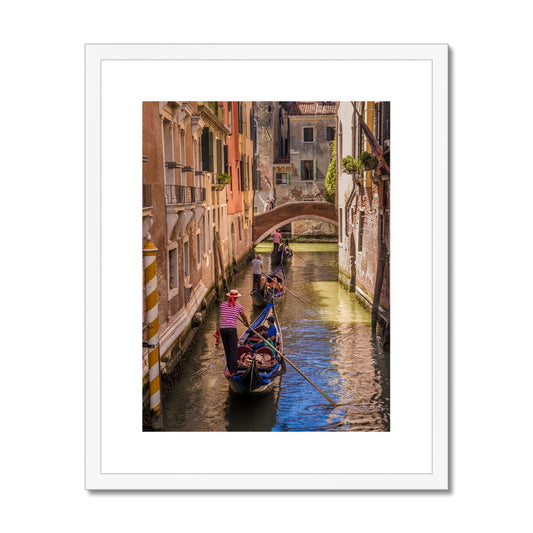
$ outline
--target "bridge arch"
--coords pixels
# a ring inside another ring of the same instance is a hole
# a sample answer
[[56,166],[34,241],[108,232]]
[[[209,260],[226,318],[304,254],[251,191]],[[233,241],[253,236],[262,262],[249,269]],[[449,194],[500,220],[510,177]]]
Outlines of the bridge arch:
[[328,202],[303,201],[305,202],[289,202],[264,213],[254,215],[253,234],[253,240],[255,245],[267,237],[277,228],[285,225],[296,220],[313,219],[329,223],[338,226],[337,213],[334,205]]

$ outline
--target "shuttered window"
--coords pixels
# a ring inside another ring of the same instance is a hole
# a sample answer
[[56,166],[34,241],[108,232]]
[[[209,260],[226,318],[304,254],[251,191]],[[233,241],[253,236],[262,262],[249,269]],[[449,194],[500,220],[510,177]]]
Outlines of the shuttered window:
[[226,145],[223,146],[224,164],[224,173],[228,174],[228,146]]
[[326,140],[329,141],[333,141],[335,138],[335,127],[330,127],[329,125],[326,129]]
[[316,160],[301,160],[301,180],[305,181],[314,180],[316,179]]
[[284,172],[280,173],[276,173],[276,184],[278,185],[285,184],[289,184],[289,173],[287,172]]
[[218,139],[217,140],[216,142],[217,150],[216,156],[217,160],[217,174],[223,173],[222,172],[222,141]]
[[202,149],[202,171],[213,172],[213,134],[208,128],[204,128],[201,139]]
[[306,142],[314,142],[314,128],[312,127],[304,127],[303,130],[303,141]]

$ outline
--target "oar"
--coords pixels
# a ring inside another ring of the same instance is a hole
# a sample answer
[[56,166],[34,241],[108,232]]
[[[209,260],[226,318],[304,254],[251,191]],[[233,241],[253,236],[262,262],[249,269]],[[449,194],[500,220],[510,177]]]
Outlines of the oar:
[[[318,387],[306,376],[304,375],[302,371],[295,366],[287,357],[276,348],[267,340],[268,343],[271,348],[282,357],[305,379],[319,392],[335,407],[338,405]],[[260,333],[250,326],[246,326],[259,337],[261,337]],[[238,316],[239,321],[246,325]]]
[[[309,306],[309,304],[303,300],[297,295],[292,291],[285,286],[282,288],[294,296],[305,305]],[[273,280],[274,278],[271,277],[267,275],[267,279]]]

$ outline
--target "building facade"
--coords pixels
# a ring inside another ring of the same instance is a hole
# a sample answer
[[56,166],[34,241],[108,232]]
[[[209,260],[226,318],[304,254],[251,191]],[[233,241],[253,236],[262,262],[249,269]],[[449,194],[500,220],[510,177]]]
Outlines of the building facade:
[[[252,210],[249,190],[242,191],[240,180],[243,163],[246,170],[247,157],[253,157],[253,141],[239,137],[239,131],[232,122],[232,107],[240,103],[222,102],[143,102],[143,246],[150,240],[156,248],[159,333],[159,349],[162,371],[171,370],[190,341],[193,319],[212,297],[221,277],[220,266],[216,253],[219,243],[224,270],[229,269],[233,260],[240,260],[251,249],[251,220]],[[219,181],[219,175],[231,173],[235,176],[229,184]],[[148,369],[145,350],[143,356],[144,377],[146,381]],[[242,239],[235,241],[240,225]]]
[[[336,107],[334,102],[287,102],[280,115],[277,143],[278,158],[274,162],[274,184],[276,206],[291,201],[326,201],[325,180],[331,156],[331,147],[335,137]],[[291,224],[291,235],[335,235],[337,231],[333,225],[318,221],[296,221]]]
[[[336,201],[338,211],[339,273],[339,281],[370,304],[380,318],[387,324],[390,318],[390,256],[390,102],[340,102],[337,107],[337,168]],[[366,168],[356,171],[343,169],[343,159],[348,156],[359,160],[364,153],[371,154],[375,151],[363,127],[362,121],[367,125],[387,163],[373,169]]]

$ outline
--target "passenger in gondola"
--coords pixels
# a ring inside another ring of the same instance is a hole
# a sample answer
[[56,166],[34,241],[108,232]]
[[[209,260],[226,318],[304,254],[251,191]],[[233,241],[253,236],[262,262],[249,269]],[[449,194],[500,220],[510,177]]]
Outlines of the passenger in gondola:
[[275,291],[281,291],[283,287],[283,283],[282,279],[278,276],[273,277],[275,278],[271,278],[271,280],[268,284],[269,289],[273,289]]
[[227,365],[227,369],[230,374],[236,374],[238,370],[238,347],[237,324],[237,320],[240,315],[243,322],[248,326],[250,325],[247,317],[244,312],[244,308],[236,302],[236,298],[242,297],[238,290],[232,290],[225,295],[229,298],[220,305],[220,336],[222,340],[226,357]]
[[273,346],[277,345],[276,344],[277,333],[277,329],[275,325],[275,321],[273,317],[272,316],[267,319],[269,327],[268,328],[267,333],[268,337],[267,340],[272,343]]

